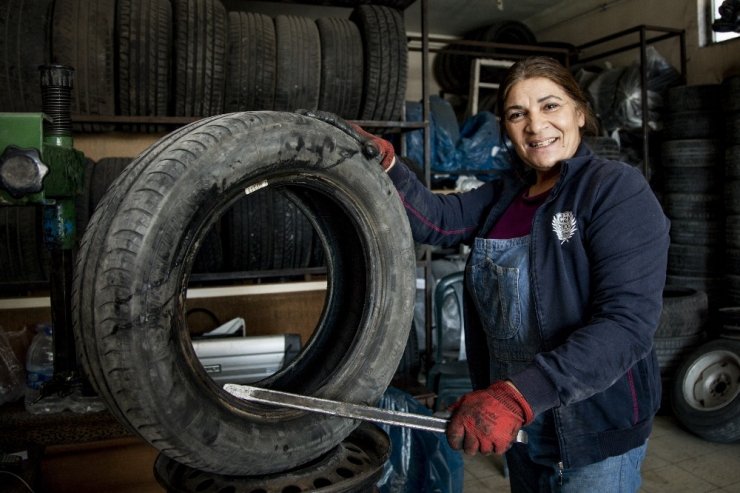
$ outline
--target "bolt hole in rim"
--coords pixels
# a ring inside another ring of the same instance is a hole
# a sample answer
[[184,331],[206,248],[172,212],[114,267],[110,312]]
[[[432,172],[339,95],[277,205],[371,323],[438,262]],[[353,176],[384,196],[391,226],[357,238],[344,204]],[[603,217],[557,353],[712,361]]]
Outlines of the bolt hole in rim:
[[686,374],[682,387],[685,400],[692,408],[703,411],[713,411],[721,409],[732,402],[740,393],[740,357],[731,351],[717,350],[706,353],[693,362]]

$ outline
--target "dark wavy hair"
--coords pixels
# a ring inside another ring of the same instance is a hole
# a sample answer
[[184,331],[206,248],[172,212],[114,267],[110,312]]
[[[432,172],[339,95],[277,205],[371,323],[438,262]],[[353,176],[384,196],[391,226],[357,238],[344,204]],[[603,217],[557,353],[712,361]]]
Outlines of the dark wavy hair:
[[[539,77],[548,79],[562,88],[574,101],[578,109],[582,111],[585,117],[585,123],[581,130],[581,135],[598,135],[599,131],[598,121],[584,92],[569,70],[554,58],[543,56],[532,56],[518,61],[510,67],[499,86],[497,98],[497,112],[499,117],[503,119],[504,115],[504,103],[513,85],[518,82],[532,78]],[[505,132],[503,123],[500,132]]]

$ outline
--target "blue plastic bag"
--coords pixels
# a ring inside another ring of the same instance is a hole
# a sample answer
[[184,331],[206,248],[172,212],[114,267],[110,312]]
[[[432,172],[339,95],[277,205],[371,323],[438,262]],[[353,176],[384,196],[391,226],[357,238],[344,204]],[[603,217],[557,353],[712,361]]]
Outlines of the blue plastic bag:
[[[430,99],[430,162],[432,171],[440,168],[453,154],[460,135],[460,129],[453,109],[449,102],[438,96],[432,95]],[[423,130],[414,130],[406,133],[407,156],[422,166],[424,161],[423,148]],[[422,104],[418,102],[406,102],[406,121],[413,122],[421,122],[423,114]]]
[[[380,425],[391,440],[391,454],[384,467],[383,473],[377,484],[380,493],[461,493],[463,488],[464,466],[461,453],[450,448],[444,434],[396,426]],[[382,408],[418,414],[431,415],[431,411],[420,403],[409,394],[393,387],[388,387],[378,406]]]
[[509,169],[511,165],[509,156],[501,141],[499,124],[494,114],[487,111],[482,111],[470,117],[464,122],[460,132],[460,138],[456,144],[454,152],[439,170],[454,173],[462,171],[488,171]]

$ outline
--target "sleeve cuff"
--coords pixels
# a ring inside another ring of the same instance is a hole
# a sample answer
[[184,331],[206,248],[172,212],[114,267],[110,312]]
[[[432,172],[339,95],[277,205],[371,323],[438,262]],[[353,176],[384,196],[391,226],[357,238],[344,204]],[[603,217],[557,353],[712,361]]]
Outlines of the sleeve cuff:
[[511,376],[509,379],[523,395],[525,399],[532,409],[536,416],[549,409],[559,406],[560,402],[557,390],[548,378],[543,374],[541,370],[534,365],[531,365],[522,371]]

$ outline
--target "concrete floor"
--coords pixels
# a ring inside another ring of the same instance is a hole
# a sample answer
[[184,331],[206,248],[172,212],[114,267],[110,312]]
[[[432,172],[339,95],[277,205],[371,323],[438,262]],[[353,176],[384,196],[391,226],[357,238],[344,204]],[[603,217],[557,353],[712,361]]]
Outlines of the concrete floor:
[[[729,492],[740,493],[740,443],[728,444],[719,444],[706,441],[684,430],[672,416],[657,416],[649,443],[647,456],[642,468],[643,483],[640,491],[644,493],[680,493]],[[464,493],[503,493],[510,492],[508,480],[503,477],[500,456],[465,456]]]

